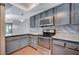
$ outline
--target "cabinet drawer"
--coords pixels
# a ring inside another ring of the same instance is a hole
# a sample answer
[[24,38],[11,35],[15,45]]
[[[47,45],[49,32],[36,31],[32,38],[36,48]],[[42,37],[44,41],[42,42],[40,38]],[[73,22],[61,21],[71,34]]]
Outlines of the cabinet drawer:
[[79,51],[72,50],[67,48],[66,51],[66,55],[79,55]]
[[65,42],[64,41],[54,40],[53,41],[53,45],[65,46]]
[[70,42],[67,42],[67,43],[66,47],[71,49],[74,50],[79,51],[79,44],[74,43]]

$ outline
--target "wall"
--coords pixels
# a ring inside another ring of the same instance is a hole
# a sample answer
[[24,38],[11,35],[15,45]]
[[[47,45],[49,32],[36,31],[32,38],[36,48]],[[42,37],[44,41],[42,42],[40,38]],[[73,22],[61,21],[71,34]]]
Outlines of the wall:
[[29,23],[30,20],[29,19],[25,19],[22,23],[20,21],[19,24],[14,24],[13,27],[13,34],[16,35],[21,34],[25,34],[29,33],[30,21]]
[[24,19],[24,21],[23,22],[17,21],[19,22],[15,21],[13,23],[13,27],[12,34],[6,34],[6,36],[15,35],[21,34],[25,34],[29,33],[30,25],[30,20],[28,19]]

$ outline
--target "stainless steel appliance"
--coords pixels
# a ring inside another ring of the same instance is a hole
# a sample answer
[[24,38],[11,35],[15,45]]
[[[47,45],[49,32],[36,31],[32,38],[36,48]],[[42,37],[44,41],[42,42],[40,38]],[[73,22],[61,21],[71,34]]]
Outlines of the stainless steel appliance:
[[55,35],[56,31],[55,29],[43,29],[43,37],[50,37],[54,35]]
[[52,25],[53,25],[53,17],[51,16],[52,17],[47,17],[40,19],[40,26]]
[[[51,36],[55,35],[55,30],[51,29],[43,29],[43,36],[40,36],[38,40],[38,50],[44,54],[51,54]],[[41,48],[40,49],[40,47],[41,47]]]

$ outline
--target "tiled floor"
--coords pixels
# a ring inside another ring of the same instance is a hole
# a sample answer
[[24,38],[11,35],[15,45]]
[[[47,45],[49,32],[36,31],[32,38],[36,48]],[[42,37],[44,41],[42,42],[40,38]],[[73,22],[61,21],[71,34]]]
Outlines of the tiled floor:
[[11,54],[12,55],[39,55],[38,51],[29,46],[27,47],[22,49],[18,51]]

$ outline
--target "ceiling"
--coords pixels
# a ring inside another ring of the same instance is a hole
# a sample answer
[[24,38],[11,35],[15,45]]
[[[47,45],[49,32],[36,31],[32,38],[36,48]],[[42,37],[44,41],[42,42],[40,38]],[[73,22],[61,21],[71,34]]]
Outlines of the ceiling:
[[5,14],[5,21],[8,22],[12,22],[16,21],[19,22],[23,22],[25,20],[31,18],[29,17],[39,13],[54,7],[61,4],[62,3],[10,3],[12,4],[6,3],[5,6],[5,11],[6,9]]

